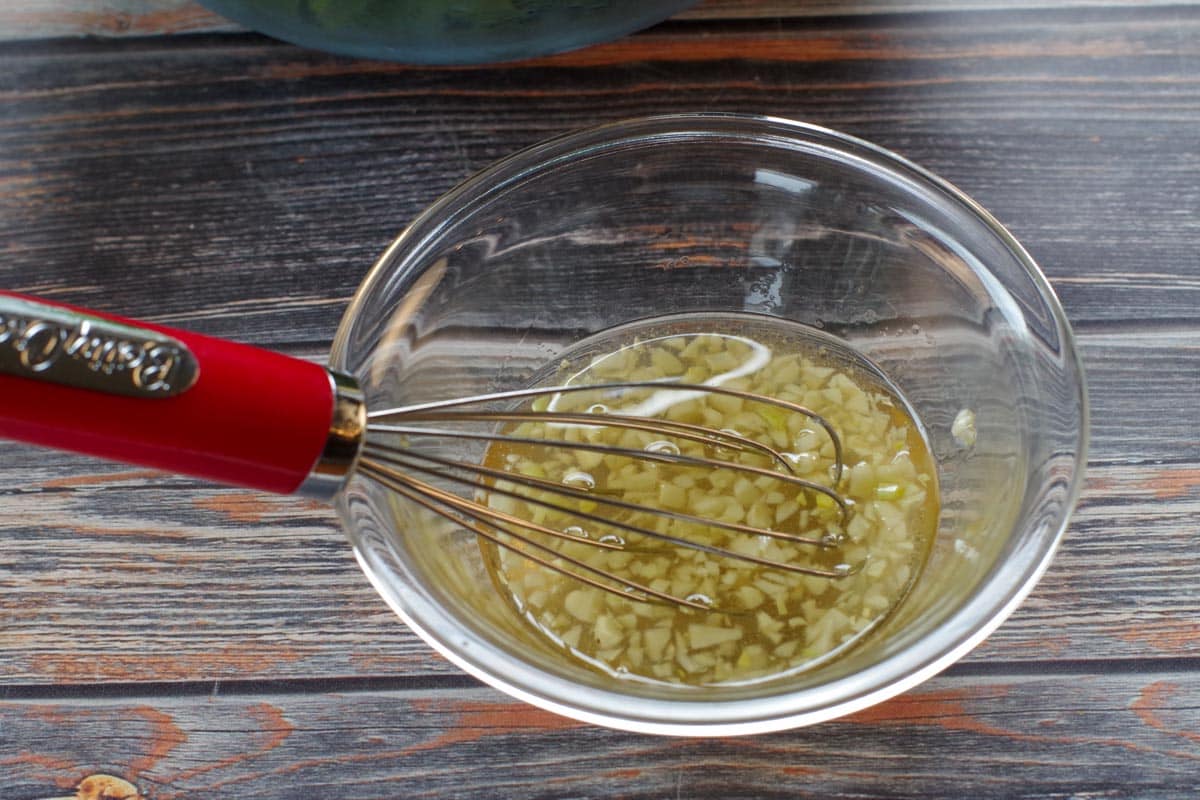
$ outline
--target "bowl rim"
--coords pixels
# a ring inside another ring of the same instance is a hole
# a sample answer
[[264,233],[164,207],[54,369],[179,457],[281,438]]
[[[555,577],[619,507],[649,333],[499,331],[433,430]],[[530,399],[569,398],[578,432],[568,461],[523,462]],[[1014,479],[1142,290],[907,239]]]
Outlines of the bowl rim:
[[403,40],[395,35],[370,42],[364,35],[350,35],[335,28],[324,30],[289,19],[255,4],[225,0],[200,0],[201,5],[252,30],[311,50],[351,57],[390,61],[401,64],[418,66],[463,66],[501,64],[548,57],[619,39],[668,19],[694,5],[699,0],[662,0],[658,5],[642,6],[631,14],[605,23],[594,19],[590,25],[575,25],[554,35],[544,34],[523,39],[502,39],[490,42],[456,42],[451,38],[425,36]]
[[[345,370],[353,324],[379,284],[422,267],[423,256],[443,232],[498,193],[554,166],[627,144],[734,135],[765,142],[803,141],[808,147],[826,145],[843,159],[857,158],[888,169],[951,200],[988,229],[1024,269],[1050,312],[1060,341],[1065,372],[1075,377],[1080,424],[1076,434],[1076,453],[1066,500],[1017,580],[996,594],[987,590],[999,579],[995,571],[984,577],[972,596],[935,629],[943,645],[929,652],[915,647],[891,654],[863,670],[820,685],[760,698],[729,700],[654,699],[580,685],[547,673],[460,630],[449,636],[424,622],[427,612],[450,616],[388,581],[373,555],[359,548],[352,531],[347,530],[360,565],[377,592],[413,631],[456,666],[487,684],[532,705],[585,722],[640,733],[697,736],[724,736],[771,732],[808,725],[853,713],[906,691],[945,669],[983,641],[1020,605],[1047,570],[1063,538],[1083,486],[1089,441],[1089,408],[1086,379],[1073,332],[1053,288],[1027,251],[995,217],[954,185],[901,156],[872,143],[824,127],[773,116],[699,112],[650,116],[609,123],[560,135],[515,152],[472,175],[434,201],[403,230],[368,271],[345,312],[331,348],[331,368]],[[820,694],[834,699],[814,703]]]

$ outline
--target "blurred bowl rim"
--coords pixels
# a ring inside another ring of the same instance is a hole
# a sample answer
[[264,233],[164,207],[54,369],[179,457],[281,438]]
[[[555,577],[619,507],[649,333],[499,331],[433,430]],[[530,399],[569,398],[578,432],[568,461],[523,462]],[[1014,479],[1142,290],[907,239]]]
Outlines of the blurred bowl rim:
[[294,23],[275,14],[247,5],[244,0],[199,0],[200,4],[240,25],[273,38],[315,51],[337,55],[386,61],[415,66],[473,66],[496,65],[557,55],[619,39],[663,21],[697,4],[700,0],[660,0],[660,5],[642,7],[640,11],[622,20],[608,24],[574,25],[560,36],[485,44],[481,42],[465,44],[439,39],[433,36],[422,37],[418,43],[389,44],[384,41],[368,42],[337,35],[338,31],[293,27]]

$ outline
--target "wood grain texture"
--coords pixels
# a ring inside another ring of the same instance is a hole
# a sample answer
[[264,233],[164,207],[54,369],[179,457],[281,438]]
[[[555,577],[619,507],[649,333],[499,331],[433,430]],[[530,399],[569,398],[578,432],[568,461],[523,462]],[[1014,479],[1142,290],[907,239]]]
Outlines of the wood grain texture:
[[1127,675],[1055,675],[990,678],[941,676],[918,690],[841,721],[782,734],[713,740],[663,739],[591,728],[529,707],[485,689],[115,699],[99,702],[43,699],[0,702],[0,716],[7,724],[0,740],[0,763],[7,771],[6,796],[27,800],[58,796],[87,774],[101,770],[131,780],[152,800],[181,800],[204,797],[460,798],[530,797],[613,798],[716,797],[727,799],[910,797],[984,800],[1015,797],[1160,798],[1190,797],[1200,790],[1200,737],[1194,725],[1200,710],[1200,682],[1195,673],[1146,673]]
[[405,630],[367,586],[329,509],[3,443],[0,451],[0,777],[14,800],[59,797],[89,772],[106,771],[133,779],[150,798],[335,796],[342,797],[1009,797],[1190,798],[1200,789],[1200,499],[1200,261],[1195,254],[1200,225],[1200,5],[1110,4],[1003,11],[964,1],[961,13],[803,15],[779,3],[726,0],[699,9],[747,18],[732,25],[700,18],[566,56],[504,68],[427,70],[329,57],[246,35],[0,45],[0,285],[274,347],[304,358],[321,360],[350,292],[396,231],[439,194],[476,169],[527,144],[581,125],[649,113],[696,110],[760,112],[805,119],[866,137],[932,168],[968,191],[1013,229],[1044,267],[1078,331],[1094,405],[1089,477],[1079,509],[1054,565],[1024,606],[973,655],[927,686],[855,718],[806,731],[746,740],[664,741],[579,727],[477,688]]
[[[288,499],[215,488],[127,469],[109,469],[31,452],[18,454],[28,473],[48,476],[27,488],[0,494],[0,528],[6,545],[0,560],[0,616],[5,634],[0,646],[0,681],[9,686],[130,682],[294,679],[316,675],[350,678],[457,674],[456,670],[410,633],[369,588],[329,510]],[[1083,501],[1054,565],[1022,608],[967,660],[992,666],[1047,661],[1176,658],[1200,658],[1200,595],[1186,587],[1200,586],[1196,532],[1200,527],[1200,469],[1190,466],[1092,466]]]
[[[189,0],[28,0],[18,3],[0,5],[0,40],[23,40],[83,36],[115,37],[194,33],[218,33],[243,32],[245,28]],[[707,0],[676,16],[678,20],[701,19],[707,20],[812,18],[831,16],[934,12],[951,10],[1038,9],[1061,9],[1107,7],[1138,7],[1175,5],[1169,0],[779,0]]]
[[[991,207],[1040,258],[1081,334],[1093,401],[1092,481],[1058,564],[1027,606],[978,656],[982,659],[1192,657],[1200,646],[1198,595],[1175,587],[1200,584],[1195,551],[1200,423],[1190,409],[1200,387],[1200,262],[1193,256],[1200,206],[1194,147],[1200,102],[1191,74],[1200,74],[1200,10],[1153,15],[1110,12],[1055,27],[1036,14],[1002,17],[984,30],[961,21],[893,20],[868,29],[845,21],[772,31],[714,29],[704,42],[716,61],[684,58],[684,34],[647,36],[623,66],[567,61],[520,69],[415,70],[343,60],[261,43],[74,45],[8,51],[0,78],[0,239],[6,243],[0,285],[280,348],[306,358],[321,358],[351,290],[396,229],[439,193],[480,165],[552,133],[601,118],[683,109],[754,110],[810,119],[874,139],[940,171]],[[367,589],[328,510],[7,446],[0,507],[6,639],[0,653],[0,676],[21,683],[442,673],[450,669],[401,627]],[[820,43],[827,60],[789,57],[782,42]],[[724,58],[760,42],[773,43],[759,60]]]
[[26,2],[5,4],[0,8],[0,40],[17,40],[81,36],[119,37],[204,32],[228,32],[242,30],[239,26],[189,0],[31,0]]
[[[862,135],[930,167],[972,194],[1014,230],[1052,278],[1075,324],[1189,325],[1197,319],[1200,297],[1194,253],[1200,195],[1194,134],[1200,122],[1200,19],[1193,8],[1155,13],[1107,12],[1052,26],[1040,15],[891,20],[866,24],[841,20],[790,28],[655,34],[520,69],[420,70],[327,57],[280,45],[225,40],[202,44],[63,45],[8,53],[0,79],[0,189],[0,237],[7,242],[3,278],[12,288],[70,296],[81,302],[275,345],[327,342],[355,284],[395,233],[436,196],[473,171],[516,149],[573,127],[648,113],[694,110],[759,112],[799,118]],[[228,292],[231,269],[239,274],[236,293]]]

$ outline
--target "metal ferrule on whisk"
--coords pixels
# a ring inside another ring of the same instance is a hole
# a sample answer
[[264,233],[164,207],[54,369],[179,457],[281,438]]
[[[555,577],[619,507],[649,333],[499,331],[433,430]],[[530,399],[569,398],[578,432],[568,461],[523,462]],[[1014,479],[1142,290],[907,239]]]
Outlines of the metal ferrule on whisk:
[[331,417],[325,445],[306,478],[296,490],[296,494],[324,501],[330,501],[344,485],[356,466],[365,439],[367,416],[364,395],[357,381],[352,376],[332,370],[328,370],[333,400]]

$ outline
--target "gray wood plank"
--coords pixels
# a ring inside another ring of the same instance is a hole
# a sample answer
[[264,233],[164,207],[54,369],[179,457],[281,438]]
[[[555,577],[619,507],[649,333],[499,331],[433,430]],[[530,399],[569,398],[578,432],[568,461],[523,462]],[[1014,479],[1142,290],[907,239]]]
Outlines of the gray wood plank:
[[1200,712],[1200,680],[1195,672],[1149,672],[1108,675],[1055,674],[993,678],[941,676],[912,692],[847,719],[787,733],[711,740],[657,738],[585,727],[517,703],[487,689],[70,700],[50,698],[0,701],[0,762],[5,772],[5,796],[14,800],[57,798],[87,774],[104,771],[131,781],[153,800],[207,797],[270,798],[320,797],[357,798],[628,798],[709,797],[752,800],[811,798],[1189,798],[1200,789],[1196,721]]
[[691,110],[745,111],[795,117],[839,128],[895,149],[959,184],[1011,226],[1054,281],[1075,323],[1191,324],[1200,306],[1200,263],[1193,254],[1200,208],[1194,133],[1200,123],[1200,9],[1096,12],[1057,26],[1040,15],[1000,15],[984,26],[952,18],[886,19],[868,28],[841,19],[787,29],[716,30],[701,40],[677,31],[652,34],[612,50],[524,68],[432,71],[350,62],[265,43],[121,45],[62,45],[0,53],[0,180],[0,237],[7,243],[0,284],[278,345],[329,340],[348,295],[391,237],[434,198],[471,172],[525,145],[574,127],[641,114]]

